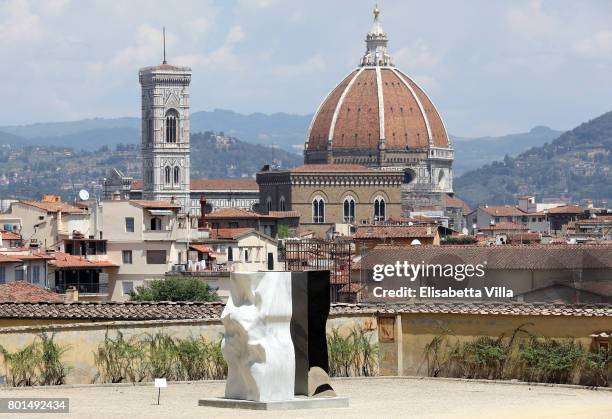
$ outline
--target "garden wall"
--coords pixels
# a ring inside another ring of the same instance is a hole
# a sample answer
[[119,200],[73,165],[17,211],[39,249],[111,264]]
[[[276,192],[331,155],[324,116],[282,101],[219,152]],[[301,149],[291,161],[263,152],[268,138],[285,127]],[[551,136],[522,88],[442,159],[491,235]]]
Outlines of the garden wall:
[[[66,384],[86,384],[94,382],[98,370],[95,364],[94,355],[100,344],[104,341],[107,331],[110,337],[115,337],[117,331],[122,331],[126,340],[133,336],[155,335],[160,332],[166,333],[176,338],[183,338],[203,336],[210,341],[218,341],[222,338],[223,326],[219,321],[191,320],[153,320],[147,321],[99,322],[94,323],[50,324],[36,326],[0,327],[0,343],[7,351],[12,352],[20,349],[34,341],[39,333],[44,332],[49,334],[54,333],[54,340],[57,345],[69,347],[62,360],[72,368],[66,379]],[[377,342],[376,318],[372,316],[366,315],[332,316],[328,320],[328,332],[337,327],[342,334],[347,334],[356,326],[360,326],[371,333],[372,342]],[[6,369],[0,356],[0,377],[6,375]]]

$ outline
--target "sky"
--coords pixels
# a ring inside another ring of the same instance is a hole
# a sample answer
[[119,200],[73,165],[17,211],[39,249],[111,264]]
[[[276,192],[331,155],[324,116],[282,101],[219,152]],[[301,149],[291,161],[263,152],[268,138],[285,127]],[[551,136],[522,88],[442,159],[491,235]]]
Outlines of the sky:
[[[312,114],[326,94],[357,65],[365,49],[364,37],[371,25],[373,1],[351,0],[253,0],[231,1],[193,0],[170,1],[144,0],[0,0],[0,88],[3,98],[0,126],[99,117],[139,116],[140,108],[138,68],[162,62],[162,26],[166,26],[168,63],[192,67],[191,112],[218,108],[244,112]],[[381,21],[389,39],[389,48],[397,66],[423,86],[438,108],[450,133],[459,136],[499,135],[526,131],[538,124],[567,130],[612,109],[612,1],[604,0],[461,0],[400,1],[380,0]]]

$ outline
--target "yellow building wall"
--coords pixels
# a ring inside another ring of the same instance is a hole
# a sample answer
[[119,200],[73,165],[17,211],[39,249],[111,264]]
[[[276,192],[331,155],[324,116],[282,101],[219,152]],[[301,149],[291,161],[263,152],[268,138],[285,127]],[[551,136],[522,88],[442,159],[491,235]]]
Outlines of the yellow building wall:
[[437,335],[443,330],[449,330],[451,335],[460,341],[472,340],[479,336],[499,337],[503,333],[510,334],[519,326],[538,336],[554,338],[574,338],[588,348],[591,342],[590,333],[612,330],[612,318],[608,317],[550,316],[530,316],[451,314],[403,314],[401,318],[402,328],[402,364],[400,368],[403,375],[416,375],[423,376],[427,375],[427,366],[423,355],[425,346]]

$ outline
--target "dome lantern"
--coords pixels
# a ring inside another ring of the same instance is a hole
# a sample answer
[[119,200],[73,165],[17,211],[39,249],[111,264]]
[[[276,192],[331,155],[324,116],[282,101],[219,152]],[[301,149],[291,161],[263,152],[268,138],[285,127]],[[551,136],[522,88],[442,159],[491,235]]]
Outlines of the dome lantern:
[[361,66],[394,66],[390,55],[387,50],[388,39],[386,34],[379,19],[380,11],[377,5],[376,5],[373,11],[374,19],[372,26],[366,37],[366,51],[361,60]]

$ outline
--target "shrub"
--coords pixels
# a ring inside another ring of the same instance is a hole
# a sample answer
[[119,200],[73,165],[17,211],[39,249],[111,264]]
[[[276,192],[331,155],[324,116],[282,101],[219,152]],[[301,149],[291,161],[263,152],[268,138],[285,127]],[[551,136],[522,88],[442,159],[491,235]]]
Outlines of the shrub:
[[330,376],[368,376],[375,375],[377,371],[378,359],[378,345],[371,342],[371,334],[363,329],[361,326],[355,326],[347,336],[342,335],[337,328],[333,328],[331,333],[327,337],[329,365],[329,370]]
[[0,346],[0,348],[7,371],[6,375],[12,386],[16,387],[21,386],[33,386],[36,382],[36,370],[40,361],[40,352],[37,344],[34,342],[12,353],[8,352],[5,348]]
[[41,340],[40,343],[40,376],[39,385],[60,385],[65,384],[66,378],[71,368],[62,362],[62,358],[69,348],[68,346],[60,346],[54,342],[55,334],[47,335],[46,333],[42,332],[39,336]]
[[196,278],[170,278],[163,280],[157,280],[153,281],[147,286],[140,286],[130,293],[132,301],[184,301],[203,302],[218,301],[219,298],[216,292],[207,284]]
[[104,382],[116,383],[127,382],[139,382],[144,380],[147,376],[146,366],[143,361],[145,353],[141,343],[137,341],[135,337],[125,340],[123,333],[117,330],[116,339],[110,338],[107,331],[105,335],[105,341],[98,346],[98,350],[94,354],[95,363],[98,368],[98,377]]
[[63,363],[62,359],[69,347],[56,344],[54,340],[55,334],[49,335],[42,331],[35,339],[32,343],[12,353],[8,351],[0,344],[0,353],[2,354],[6,370],[6,374],[11,385],[16,387],[21,386],[44,385],[58,385],[65,384],[66,377],[71,368],[67,365]]
[[115,339],[106,335],[103,343],[99,345],[95,356],[98,373],[97,379],[103,382],[137,382],[159,378],[165,378],[169,380],[187,380],[224,379],[227,373],[227,366],[222,356],[220,342],[210,342],[203,337],[176,338],[162,331],[152,334],[145,334],[141,336],[133,336],[127,341],[119,330]]
[[[521,324],[508,338],[503,334],[497,338],[481,336],[469,341],[451,341],[450,331],[446,330],[433,338],[424,348],[424,356],[429,376],[445,376],[469,378],[508,379],[517,379],[534,382],[561,383],[595,385],[608,385],[607,372],[612,356],[612,352],[601,350],[596,353],[591,352],[572,339],[554,339],[537,337],[527,332]],[[528,336],[519,339],[519,333],[524,333]]]

